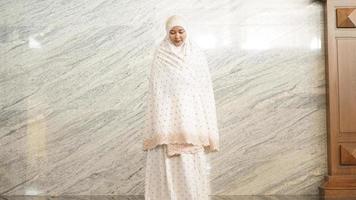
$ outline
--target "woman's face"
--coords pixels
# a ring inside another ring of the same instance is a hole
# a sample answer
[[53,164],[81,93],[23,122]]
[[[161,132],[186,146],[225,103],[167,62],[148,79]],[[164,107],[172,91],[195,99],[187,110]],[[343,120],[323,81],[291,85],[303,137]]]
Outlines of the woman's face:
[[169,37],[172,43],[176,46],[180,46],[184,41],[186,37],[186,33],[184,28],[180,26],[174,26],[169,32]]

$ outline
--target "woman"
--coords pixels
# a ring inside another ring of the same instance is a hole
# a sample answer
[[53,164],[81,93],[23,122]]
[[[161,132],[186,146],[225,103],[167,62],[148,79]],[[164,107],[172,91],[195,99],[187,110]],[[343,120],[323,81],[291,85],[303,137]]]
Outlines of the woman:
[[178,200],[182,199],[199,200],[209,199],[210,187],[208,180],[208,160],[205,153],[219,151],[219,138],[216,115],[215,102],[209,68],[204,54],[190,38],[189,28],[185,19],[179,16],[175,15],[168,18],[166,22],[166,36],[160,44],[155,53],[150,73],[149,82],[146,128],[143,147],[147,154],[145,184],[145,200]]

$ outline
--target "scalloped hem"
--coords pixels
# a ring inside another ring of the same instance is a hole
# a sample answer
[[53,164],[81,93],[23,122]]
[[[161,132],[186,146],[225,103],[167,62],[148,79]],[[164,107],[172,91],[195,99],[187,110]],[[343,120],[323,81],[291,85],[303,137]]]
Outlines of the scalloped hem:
[[[144,139],[143,148],[144,151],[155,148],[156,146],[165,144],[167,145],[171,144],[172,145],[177,145],[175,146],[170,146],[172,147],[179,148],[178,145],[182,145],[197,146],[203,147],[204,151],[207,152],[215,152],[219,151],[219,140],[217,139],[205,138],[201,140],[197,138],[190,138],[186,139],[182,137],[169,138],[166,136],[160,135],[156,135],[153,137]],[[181,151],[179,152],[190,151],[194,152],[198,149],[193,147],[189,148],[181,149]],[[173,148],[171,148],[171,152],[173,152]]]
[[197,153],[201,151],[204,151],[204,148],[200,145],[182,144],[163,144],[167,146],[166,151],[167,155],[170,157],[178,155],[185,153],[185,154],[187,153],[192,154]]

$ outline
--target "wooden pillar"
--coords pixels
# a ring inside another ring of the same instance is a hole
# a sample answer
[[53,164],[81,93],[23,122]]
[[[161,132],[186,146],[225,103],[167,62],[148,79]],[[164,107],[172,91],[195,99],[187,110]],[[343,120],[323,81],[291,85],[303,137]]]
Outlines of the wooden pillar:
[[320,195],[327,197],[356,197],[356,0],[327,0],[326,7],[326,29],[327,41],[326,45],[327,55],[326,61],[327,97],[327,102],[328,156],[328,174],[325,178],[324,183],[319,187]]

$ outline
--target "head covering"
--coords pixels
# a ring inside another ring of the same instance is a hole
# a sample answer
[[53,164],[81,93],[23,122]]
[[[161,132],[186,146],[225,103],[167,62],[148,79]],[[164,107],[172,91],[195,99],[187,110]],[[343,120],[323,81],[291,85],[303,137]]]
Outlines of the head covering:
[[180,26],[184,28],[186,30],[188,29],[188,25],[186,19],[181,16],[177,15],[174,15],[170,17],[166,20],[166,31],[168,35],[169,33],[169,31],[175,26]]
[[[172,154],[177,152],[177,147],[179,151],[195,151],[200,149],[195,147],[203,147],[208,151],[218,151],[219,147],[219,135],[218,130],[214,95],[210,73],[206,57],[199,47],[189,38],[190,32],[187,32],[187,37],[182,45],[177,47],[171,42],[168,35],[171,28],[178,25],[188,30],[187,22],[181,17],[176,15],[170,17],[166,22],[166,30],[167,34],[155,52],[150,71],[147,103],[143,150],[151,149],[161,144],[179,144],[182,146],[171,146],[170,150]],[[186,149],[188,143],[194,147]]]
[[[166,35],[164,39],[164,42],[166,42],[169,49],[178,56],[182,58],[184,58],[189,53],[188,50],[190,47],[191,43],[190,38],[190,34],[188,24],[186,19],[181,16],[177,15],[173,15],[167,19],[165,25],[166,31]],[[174,45],[174,43],[170,40],[169,35],[170,30],[176,26],[180,26],[184,29],[186,33],[186,37],[182,44],[179,46]]]

